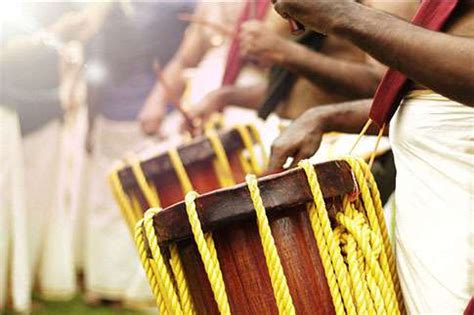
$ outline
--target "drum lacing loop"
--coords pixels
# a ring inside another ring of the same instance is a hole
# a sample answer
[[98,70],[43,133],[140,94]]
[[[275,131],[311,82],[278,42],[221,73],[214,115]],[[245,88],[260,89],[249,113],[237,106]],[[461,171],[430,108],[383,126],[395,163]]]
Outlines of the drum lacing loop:
[[158,244],[153,222],[153,216],[161,210],[157,208],[151,208],[145,213],[144,220],[144,228],[146,233],[146,237],[153,259],[152,263],[155,267],[157,281],[165,304],[169,313],[174,314],[184,314],[174,287],[173,280],[168,271],[165,260],[161,252],[160,246]]
[[133,230],[136,222],[140,219],[135,212],[129,198],[124,190],[119,178],[119,172],[123,167],[123,163],[118,163],[113,169],[110,173],[108,178],[109,182],[112,192],[126,221],[128,227],[132,235],[135,234]]
[[255,175],[250,174],[246,176],[247,184],[257,217],[257,224],[269,274],[277,305],[280,314],[296,314],[292,299],[284,272],[270,227],[259,189],[257,179]]
[[[258,175],[262,174],[262,167],[259,163],[254,149],[254,144],[250,135],[249,131],[246,126],[242,125],[238,125],[235,127],[238,132],[249,155],[249,159],[247,159],[241,151],[239,156],[243,167],[246,173],[255,173]],[[267,157],[262,143],[259,144],[262,150],[262,155],[264,155],[264,159],[268,158]],[[259,132],[254,131],[257,133]]]
[[195,202],[196,197],[198,196],[196,192],[189,192],[185,198],[186,210],[194,238],[199,252],[213,292],[216,303],[221,314],[230,315],[230,307],[226,291],[223,277],[218,260],[214,242],[210,233],[204,234],[197,214]]
[[135,233],[134,238],[138,251],[140,260],[145,271],[147,277],[149,281],[152,292],[155,297],[157,305],[160,311],[160,314],[170,314],[167,310],[166,306],[163,299],[163,295],[161,294],[157,279],[155,274],[159,274],[152,260],[147,257],[145,245],[145,241],[143,232],[143,218],[137,222],[135,229]]
[[324,201],[313,165],[307,159],[299,164],[305,171],[314,200],[314,205],[308,206],[310,220],[319,249],[335,308],[337,314],[374,313],[399,314],[401,309],[398,304],[403,305],[400,299],[397,303],[396,292],[397,278],[394,261],[392,267],[390,261],[393,257],[383,215],[382,207],[377,188],[365,162],[361,159],[349,157],[344,159],[351,167],[360,190],[360,197],[351,201],[346,195],[344,199],[344,211],[337,214],[336,219],[339,224],[336,228],[332,230]]
[[235,183],[229,161],[226,154],[225,150],[219,137],[216,131],[212,129],[206,130],[206,135],[209,140],[214,151],[216,155],[216,159],[213,161],[215,170],[219,180],[220,185],[223,187],[228,187],[234,185]]

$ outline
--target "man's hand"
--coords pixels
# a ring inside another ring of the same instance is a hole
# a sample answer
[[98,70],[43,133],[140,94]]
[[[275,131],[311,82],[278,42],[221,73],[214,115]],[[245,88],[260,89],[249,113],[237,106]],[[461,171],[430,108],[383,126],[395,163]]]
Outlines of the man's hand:
[[213,91],[207,94],[199,103],[194,105],[193,107],[189,108],[188,112],[191,118],[191,119],[203,122],[207,121],[212,114],[212,113],[222,111],[227,104],[226,93],[226,88],[224,87]]
[[286,40],[268,28],[263,22],[255,20],[250,20],[242,25],[239,35],[240,43],[240,50],[243,57],[252,60],[256,60],[260,65],[267,66],[271,66],[276,63],[280,63],[284,58],[284,51]]
[[138,120],[144,133],[148,135],[155,135],[159,133],[160,127],[163,120],[165,116],[166,106],[160,102],[156,94],[152,92],[148,97],[138,115]]
[[301,1],[291,0],[272,0],[275,10],[284,18],[288,18],[290,17],[300,22],[315,31],[324,34],[329,34],[335,25],[335,21],[344,17],[344,12],[355,9],[359,6],[356,2],[349,0],[339,0],[335,1],[329,0],[305,0]]
[[327,110],[323,107],[317,107],[308,110],[292,123],[272,144],[270,162],[269,166],[270,170],[278,169],[284,165],[289,157],[293,158],[292,166],[296,165],[301,160],[310,157],[319,149],[325,129],[325,121],[327,114]]

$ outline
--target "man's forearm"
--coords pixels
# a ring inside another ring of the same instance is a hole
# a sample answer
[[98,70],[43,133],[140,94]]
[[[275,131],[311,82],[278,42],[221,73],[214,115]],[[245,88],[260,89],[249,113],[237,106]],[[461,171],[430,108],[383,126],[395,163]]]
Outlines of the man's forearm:
[[[372,99],[366,99],[362,100],[354,101],[337,104],[321,106],[322,107],[315,107],[313,110],[318,112],[318,115],[323,115],[322,121],[322,128],[324,132],[359,133],[367,122],[370,109],[372,103]],[[378,130],[373,126],[368,130],[367,134],[377,134]]]
[[237,86],[233,86],[223,87],[223,97],[226,104],[245,108],[254,109],[258,109],[262,102],[264,98],[266,91],[266,84],[259,84],[252,86],[245,86],[241,87]]
[[294,43],[288,43],[286,49],[285,57],[282,62],[282,66],[306,78],[315,84],[333,92],[360,98],[361,97],[371,97],[375,91],[380,79],[380,75],[369,65],[330,57],[320,53],[312,51],[301,45]]
[[445,96],[470,106],[474,106],[474,81],[472,77],[472,70],[474,66],[474,39],[449,35],[430,31],[413,25],[395,17],[358,4],[353,4],[352,9],[335,16],[330,32],[349,40],[381,62],[405,74],[411,79]]

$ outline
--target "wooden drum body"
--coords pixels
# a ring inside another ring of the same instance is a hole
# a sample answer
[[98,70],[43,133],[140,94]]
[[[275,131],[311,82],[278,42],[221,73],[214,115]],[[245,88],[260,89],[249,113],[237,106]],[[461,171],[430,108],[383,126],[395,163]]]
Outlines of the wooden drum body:
[[[203,136],[179,147],[175,151],[178,162],[183,168],[182,174],[189,183],[188,188],[183,183],[183,178],[179,176],[176,166],[173,162],[169,151],[152,158],[144,160],[135,159],[128,159],[126,164],[113,171],[111,175],[111,181],[114,192],[117,198],[117,191],[126,194],[127,201],[134,207],[135,219],[128,223],[133,226],[148,208],[159,206],[163,208],[183,200],[186,192],[190,189],[203,193],[211,191],[225,186],[219,177],[216,168],[216,151],[208,136]],[[261,144],[258,132],[253,126],[241,126],[215,135],[215,139],[219,141],[229,165],[231,174],[226,174],[227,177],[232,176],[231,183],[239,183],[244,181],[245,172],[259,172],[253,168],[247,151],[254,150],[253,145],[258,142]],[[147,198],[145,190],[138,180],[140,174],[144,176],[146,186],[152,190],[158,197],[159,204],[154,204]],[[137,170],[132,167],[134,162],[138,168],[138,175]]]
[[[349,291],[354,301],[350,308],[341,303],[338,309],[334,292],[329,289],[326,266],[320,253],[321,245],[315,236],[320,230],[316,229],[308,207],[316,203],[313,190],[308,183],[307,173],[301,167],[278,174],[262,178],[258,182],[259,193],[268,221],[282,270],[281,275],[287,284],[292,311],[282,311],[282,297],[277,292],[268,260],[268,246],[264,245],[260,222],[257,218],[255,202],[250,195],[251,186],[243,184],[198,196],[193,203],[203,233],[212,233],[219,265],[231,314],[341,314],[341,309],[367,310],[374,310],[374,306],[365,305],[364,297],[360,297],[355,286]],[[189,204],[181,202],[155,214],[152,219],[157,244],[163,247],[172,245],[177,247],[195,310],[199,314],[216,314],[223,313],[210,280],[211,276],[205,266],[205,258],[197,245],[195,228],[191,226],[189,217]],[[334,161],[315,166],[322,201],[330,223],[328,229],[336,229],[338,215],[344,212],[344,208],[356,201],[347,201],[360,190],[348,161]],[[385,300],[392,301],[398,309],[391,276],[387,269],[386,278],[379,283],[391,288],[391,297]],[[386,257],[375,258],[388,268]],[[354,272],[342,262],[345,273]],[[387,311],[393,307],[386,304]],[[371,297],[365,297],[368,302]]]

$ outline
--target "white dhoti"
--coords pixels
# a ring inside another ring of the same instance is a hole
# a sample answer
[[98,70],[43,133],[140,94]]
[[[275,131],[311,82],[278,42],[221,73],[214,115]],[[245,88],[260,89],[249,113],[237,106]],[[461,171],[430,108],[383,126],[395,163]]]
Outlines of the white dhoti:
[[86,290],[104,299],[119,300],[135,300],[126,302],[133,304],[144,301],[149,302],[154,301],[139,261],[137,251],[129,231],[109,187],[107,178],[112,166],[117,160],[122,159],[127,152],[134,152],[144,147],[145,139],[137,122],[110,121],[101,117],[96,119],[93,140],[94,147],[90,166],[91,175],[89,187],[89,206],[86,224],[86,241],[85,264]]
[[25,188],[23,164],[23,157],[19,125],[16,114],[0,106],[0,314],[5,310],[7,299],[11,296],[13,310],[19,312],[29,312],[31,304],[31,271],[29,263],[27,230],[25,202]]
[[28,199],[28,217],[31,245],[30,243],[31,264],[35,272],[34,276],[38,281],[41,296],[46,299],[55,300],[71,299],[76,292],[76,261],[75,237],[76,225],[80,213],[79,200],[84,160],[84,144],[87,114],[83,107],[72,113],[68,114],[63,123],[58,120],[51,122],[38,131],[24,138],[25,166],[27,177]]
[[473,250],[474,164],[474,109],[446,99],[436,94],[428,94],[406,99],[401,106],[391,124],[390,135],[397,168],[396,198],[397,212],[396,236],[397,260],[405,300],[410,313],[415,314],[462,314],[472,294],[472,284],[474,273],[474,267],[472,259]]

